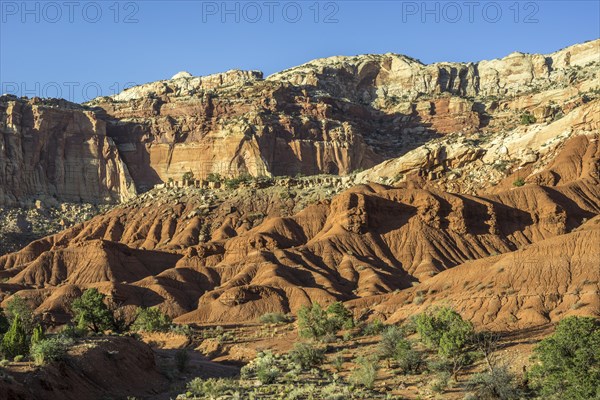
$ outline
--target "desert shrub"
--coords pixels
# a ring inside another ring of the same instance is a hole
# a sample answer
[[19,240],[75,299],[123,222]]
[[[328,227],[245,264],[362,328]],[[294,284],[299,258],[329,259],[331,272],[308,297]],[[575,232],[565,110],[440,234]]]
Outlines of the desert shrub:
[[276,313],[266,313],[259,317],[259,322],[263,323],[264,324],[277,324],[288,323],[292,320],[289,316],[282,313]]
[[58,336],[52,338],[44,339],[32,345],[31,350],[31,355],[34,361],[38,365],[43,365],[53,361],[63,359],[69,346],[73,344],[73,340],[63,337]]
[[193,179],[194,177],[194,176],[193,172],[189,171],[190,172],[185,172],[182,177],[182,181],[189,181]]
[[477,399],[486,400],[508,400],[519,399],[522,394],[516,382],[515,376],[510,372],[506,366],[498,366],[493,368],[488,372],[476,374],[470,379],[467,385],[468,389],[474,394]]
[[227,188],[232,189],[236,189],[243,183],[248,183],[252,181],[253,177],[250,175],[246,173],[244,173],[234,178],[226,179],[224,183]]
[[232,379],[218,378],[210,378],[205,380],[198,377],[187,383],[186,388],[189,396],[194,396],[202,398],[214,399],[233,394],[238,387],[237,382]]
[[2,339],[2,353],[9,358],[13,358],[18,355],[28,355],[29,345],[28,339],[19,314],[14,314],[12,318],[12,322],[8,331],[4,335]]
[[420,352],[415,349],[412,342],[406,339],[402,339],[397,343],[394,351],[393,358],[396,362],[401,370],[405,373],[417,373],[423,364],[423,356]]
[[310,307],[304,306],[299,309],[298,314],[298,324],[299,336],[314,339],[321,339],[327,335],[335,334],[345,326],[350,325],[349,318],[349,311],[344,308],[342,304],[330,306],[326,311],[317,303],[313,303]]
[[243,379],[249,379],[254,377],[264,384],[269,384],[274,382],[281,374],[281,370],[278,364],[278,361],[275,355],[271,351],[266,351],[258,354],[256,358],[250,363],[243,367],[240,372]]
[[417,331],[425,344],[433,348],[437,349],[439,356],[450,361],[452,364],[453,375],[456,380],[459,371],[471,362],[470,347],[474,334],[473,326],[469,321],[465,321],[457,312],[448,307],[440,307],[418,315],[415,319]]
[[291,360],[301,366],[302,369],[307,370],[307,369],[321,365],[324,359],[324,350],[316,347],[308,343],[296,343],[293,349],[290,353]]
[[384,359],[393,358],[396,347],[396,344],[400,341],[405,339],[405,335],[403,330],[399,326],[393,325],[388,327],[382,332],[382,336],[378,346],[378,353],[380,357]]
[[336,354],[338,355],[335,355],[331,362],[333,366],[337,372],[341,372],[343,368],[344,358],[341,354]]
[[355,360],[356,366],[349,378],[350,382],[355,385],[363,386],[370,389],[373,388],[375,380],[376,380],[378,367],[377,363],[374,359],[360,356]]
[[135,321],[130,328],[135,331],[156,332],[161,332],[168,331],[171,326],[172,321],[171,318],[161,312],[158,308],[152,307],[148,308],[138,308]]
[[38,342],[44,339],[45,338],[42,327],[39,325],[37,325],[34,329],[31,338],[31,345],[33,345]]
[[24,358],[24,356],[22,355],[19,355],[15,356],[13,361],[16,362],[21,362]]
[[403,329],[397,326],[390,326],[383,331],[381,340],[378,347],[378,352],[380,357],[386,359],[393,359],[398,365],[404,373],[417,373],[423,363],[423,357],[421,353],[414,349],[413,343],[405,338],[405,334]]
[[114,324],[113,316],[104,301],[106,296],[93,287],[89,289],[85,290],[80,298],[74,300],[72,304],[72,309],[74,313],[74,318],[78,323],[78,327],[88,329],[96,333],[113,328]]
[[189,355],[186,349],[179,349],[175,354],[175,364],[179,372],[183,372],[186,370],[189,363]]
[[25,299],[15,294],[11,299],[6,305],[5,312],[7,318],[10,326],[13,321],[16,315],[19,315],[23,328],[28,335],[32,333],[33,329],[35,326],[35,320],[33,312],[33,309]]
[[379,334],[384,331],[385,327],[385,326],[381,320],[377,319],[374,320],[364,325],[361,329],[361,334],[365,336],[370,336]]
[[[67,338],[73,338],[71,339],[79,338],[85,336],[87,329],[86,327],[82,328],[79,328],[79,327],[72,324],[68,324],[63,327],[59,333],[60,336]],[[86,325],[83,323],[81,323],[81,325]]]
[[354,321],[352,312],[345,307],[341,302],[333,302],[327,309],[327,313],[330,319],[334,321],[335,326],[344,329],[351,329],[354,325]]
[[220,182],[222,181],[222,177],[217,173],[209,173],[206,179],[209,182]]
[[513,186],[518,187],[524,186],[525,184],[525,182],[523,178],[519,178],[513,182]]
[[443,393],[446,389],[448,386],[449,381],[450,377],[450,373],[448,372],[440,372],[431,380],[430,385],[431,390],[437,393]]
[[185,324],[172,324],[170,328],[170,331],[174,333],[190,337],[193,335],[193,330],[189,325]]
[[448,360],[444,359],[436,358],[434,358],[427,361],[427,370],[431,372],[448,372],[452,371],[452,365]]
[[353,391],[347,386],[336,383],[332,383],[322,388],[321,392],[322,398],[326,400],[345,400],[353,398]]
[[530,125],[536,123],[536,118],[531,113],[527,112],[524,113],[520,115],[520,123],[524,125]]
[[580,400],[596,398],[600,398],[600,321],[590,317],[569,317],[562,320],[553,334],[541,341],[539,345],[534,349],[534,359],[539,363],[531,369],[529,376],[529,385],[544,399],[567,399]]

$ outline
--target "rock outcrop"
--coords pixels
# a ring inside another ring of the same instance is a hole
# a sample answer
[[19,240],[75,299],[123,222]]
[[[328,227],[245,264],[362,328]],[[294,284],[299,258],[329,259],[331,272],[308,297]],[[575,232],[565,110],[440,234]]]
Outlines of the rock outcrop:
[[135,187],[112,139],[106,135],[106,124],[94,113],[78,105],[61,100],[41,100],[36,98],[26,101],[10,96],[1,96],[0,104],[0,205],[24,207],[32,204],[36,199],[51,206],[61,202],[116,203],[135,196]]

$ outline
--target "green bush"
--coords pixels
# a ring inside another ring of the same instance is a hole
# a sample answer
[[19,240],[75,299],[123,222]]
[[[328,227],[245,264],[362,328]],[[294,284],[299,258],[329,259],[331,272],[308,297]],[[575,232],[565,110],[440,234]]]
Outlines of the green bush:
[[310,307],[304,306],[299,309],[298,314],[298,325],[299,335],[302,337],[314,339],[321,339],[326,336],[336,334],[345,325],[350,323],[341,316],[338,305],[331,310],[329,309],[325,310],[317,303],[313,303]]
[[209,173],[206,179],[209,182],[220,182],[222,181],[222,177],[217,173]]
[[45,338],[42,327],[39,325],[37,325],[34,329],[31,338],[31,345],[32,345],[44,339]]
[[350,382],[353,384],[363,386],[369,389],[373,388],[375,380],[376,380],[378,367],[377,363],[374,359],[363,357],[362,356],[355,359],[356,366],[349,378]]
[[517,187],[521,187],[525,185],[525,180],[523,178],[519,178],[513,182],[513,186]]
[[138,308],[135,320],[130,329],[134,331],[157,332],[163,332],[170,329],[172,322],[171,318],[164,314],[157,308],[152,307],[150,308]]
[[308,343],[296,343],[293,349],[290,353],[291,360],[300,365],[302,369],[306,370],[320,365],[323,363],[325,353],[323,349],[319,349]]
[[526,125],[530,125],[536,123],[536,119],[531,113],[527,112],[526,112],[521,115],[520,120],[521,124]]
[[343,355],[339,354],[337,354],[332,360],[331,362],[333,366],[337,372],[341,372],[343,369],[344,358]]
[[418,373],[420,369],[423,364],[423,355],[419,351],[415,350],[413,344],[409,340],[403,339],[397,343],[394,351],[393,358],[395,360],[399,367],[405,374],[410,373]]
[[16,315],[19,315],[20,317],[23,328],[28,335],[30,335],[35,327],[35,320],[33,312],[33,309],[25,299],[15,294],[11,299],[6,305],[5,312],[6,316],[8,319],[9,325],[12,323]]
[[470,379],[467,385],[468,389],[474,394],[477,399],[484,400],[516,400],[521,398],[522,392],[518,386],[514,375],[510,372],[506,366],[493,367],[489,372],[476,374]]
[[113,328],[114,326],[114,319],[112,314],[104,302],[106,296],[102,294],[95,288],[92,288],[85,290],[80,298],[74,300],[72,304],[72,309],[74,313],[74,318],[78,323],[78,327],[88,329],[96,333]]
[[541,341],[539,345],[534,349],[534,359],[539,363],[531,369],[529,376],[530,387],[545,399],[566,399],[579,400],[600,398],[600,321],[590,317],[569,317],[564,319],[559,323],[555,332],[549,337]]
[[249,379],[254,377],[264,384],[269,384],[274,382],[281,374],[281,370],[278,364],[278,361],[275,355],[271,351],[266,351],[258,354],[256,358],[242,368],[241,373],[242,378]]
[[182,181],[187,182],[185,181],[190,181],[195,178],[193,172],[189,171],[190,172],[185,172],[182,177]]
[[374,320],[364,325],[361,329],[361,334],[365,336],[368,336],[377,335],[381,333],[385,330],[386,327],[381,320],[377,319]]
[[193,396],[206,399],[206,398],[211,399],[222,398],[220,397],[234,394],[238,386],[237,382],[231,379],[217,378],[210,378],[205,380],[198,377],[187,383],[186,388],[188,392],[188,397]]
[[12,322],[10,327],[2,339],[2,353],[9,358],[13,358],[18,355],[24,355],[28,354],[29,346],[29,342],[19,314],[14,314],[12,317]]
[[227,188],[232,189],[236,189],[243,183],[247,183],[251,182],[253,178],[251,175],[247,174],[240,174],[240,175],[234,178],[226,179],[224,183]]
[[43,365],[53,361],[57,361],[63,359],[69,347],[73,344],[73,340],[60,336],[52,338],[44,339],[32,345],[31,350],[31,355],[34,361],[38,365]]
[[183,372],[186,370],[189,363],[189,355],[186,349],[179,349],[175,354],[175,363],[177,368],[179,372]]
[[460,314],[448,307],[443,307],[434,309],[418,315],[415,319],[416,328],[423,342],[430,347],[437,349],[439,356],[450,361],[452,364],[453,375],[456,380],[459,371],[465,366],[472,362],[470,353],[474,332],[472,324],[468,321],[463,320]]
[[[87,328],[79,328],[79,327],[72,324],[68,324],[63,327],[59,333],[60,336],[67,338],[73,338],[71,339],[79,338],[85,336],[86,332],[87,332]],[[82,323],[80,324],[77,325],[86,325]]]
[[380,357],[384,359],[393,358],[396,348],[396,344],[400,341],[405,339],[405,335],[403,330],[399,326],[393,325],[388,327],[383,331],[381,339],[378,346],[378,353]]
[[437,393],[443,393],[446,389],[448,386],[450,375],[448,372],[441,372],[436,375],[436,377],[431,380],[430,385],[431,390]]
[[335,326],[338,326],[343,329],[349,329],[354,327],[354,321],[352,312],[345,307],[341,302],[333,302],[327,309],[327,313],[330,319],[332,319]]
[[266,313],[259,317],[259,321],[264,324],[279,324],[288,323],[292,321],[291,317],[282,313]]

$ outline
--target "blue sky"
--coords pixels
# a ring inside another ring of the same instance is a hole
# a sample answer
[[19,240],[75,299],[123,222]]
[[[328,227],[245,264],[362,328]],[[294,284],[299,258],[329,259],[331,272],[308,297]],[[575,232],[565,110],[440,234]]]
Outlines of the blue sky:
[[238,2],[206,1],[87,1],[67,3],[63,1],[0,1],[0,91],[23,95],[60,96],[75,101],[84,101],[98,94],[110,95],[127,85],[168,78],[184,69],[195,75],[204,75],[237,68],[262,70],[267,75],[320,57],[391,52],[409,55],[427,63],[442,61],[472,61],[502,57],[514,51],[548,53],[572,44],[600,37],[600,1],[378,1],[242,1]]

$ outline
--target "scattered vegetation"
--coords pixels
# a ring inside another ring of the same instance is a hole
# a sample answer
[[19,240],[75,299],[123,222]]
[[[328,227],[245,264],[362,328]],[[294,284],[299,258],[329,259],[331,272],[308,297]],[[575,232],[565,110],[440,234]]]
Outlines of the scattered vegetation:
[[520,115],[520,123],[523,125],[530,125],[536,123],[536,118],[531,113],[527,111]]
[[519,386],[515,377],[504,364],[503,366],[494,366],[491,370],[484,373],[475,374],[468,382],[467,387],[474,394],[475,398],[483,400],[516,400],[521,398],[523,393]]
[[138,308],[135,320],[130,329],[134,331],[155,332],[163,332],[170,329],[172,322],[171,318],[164,314],[157,308],[152,307],[150,308]]
[[436,349],[440,357],[444,360],[448,361],[451,366],[452,376],[456,380],[460,371],[472,362],[471,348],[472,340],[474,336],[474,330],[472,325],[469,321],[465,321],[457,312],[448,307],[435,308],[419,315],[415,318],[416,328],[423,342],[430,347]]
[[378,366],[375,359],[361,356],[354,360],[356,366],[350,375],[349,379],[352,384],[359,385],[369,389],[373,388],[377,375]]
[[11,324],[9,330],[4,335],[2,339],[2,353],[9,358],[13,358],[19,355],[24,355],[28,354],[29,346],[29,342],[19,314],[13,314]]
[[263,323],[264,324],[282,324],[292,322],[292,317],[288,315],[281,313],[266,313],[259,317],[259,322]]
[[298,312],[298,330],[301,337],[321,340],[328,335],[334,335],[343,328],[348,328],[353,327],[354,323],[351,313],[340,302],[331,304],[325,311],[318,303],[314,303],[309,307],[303,305]]
[[237,382],[231,379],[218,378],[202,379],[198,377],[187,383],[187,397],[195,397],[213,399],[228,395],[234,394],[237,387]]
[[600,322],[596,319],[589,317],[568,317],[561,321],[553,335],[541,341],[534,351],[534,359],[537,363],[531,370],[529,376],[530,387],[543,399],[573,399],[578,400],[600,398]]
[[291,360],[298,364],[304,370],[321,365],[323,362],[325,357],[324,356],[325,353],[323,349],[316,348],[316,347],[309,343],[296,343],[293,349],[290,353]]
[[33,344],[31,348],[31,356],[37,365],[42,365],[62,359],[65,355],[69,346],[73,344],[72,339],[60,336],[41,340]]
[[36,324],[34,316],[33,309],[25,299],[15,294],[11,299],[6,305],[5,312],[6,316],[10,325],[18,315],[21,320],[22,327],[29,336],[32,332]]
[[252,175],[246,174],[241,174],[238,176],[233,178],[227,179],[225,179],[224,183],[227,188],[230,189],[237,189],[241,184],[245,184],[250,183],[253,179]]

